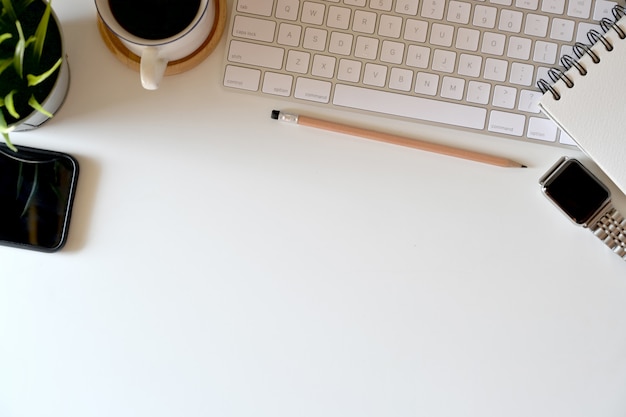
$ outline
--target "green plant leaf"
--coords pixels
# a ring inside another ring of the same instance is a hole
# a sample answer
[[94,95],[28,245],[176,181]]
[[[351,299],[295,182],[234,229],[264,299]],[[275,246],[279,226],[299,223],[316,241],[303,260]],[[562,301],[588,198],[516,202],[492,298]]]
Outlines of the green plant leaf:
[[62,63],[62,58],[59,58],[55,64],[48,70],[42,74],[38,75],[27,74],[28,87],[34,86],[44,81],[53,74],[56,70]]
[[33,94],[29,99],[28,103],[32,108],[45,115],[50,118],[54,116],[50,112],[43,108],[43,107],[35,98]]
[[15,11],[13,7],[13,3],[12,0],[2,0],[2,5],[4,9],[5,13],[7,13],[12,20],[15,21],[17,20],[17,16]]
[[2,133],[3,136],[6,144],[9,148],[10,149],[15,152],[18,152],[18,150],[12,143],[8,134],[9,133]]
[[4,104],[6,108],[10,115],[16,119],[20,119],[20,116],[16,110],[14,104],[13,96],[17,93],[17,90],[13,90],[7,94],[4,98]]
[[37,27],[34,37],[34,55],[36,64],[38,64],[42,54],[50,17],[51,13],[51,3],[47,2],[46,8],[42,17]]
[[7,124],[4,115],[0,108],[0,132],[2,135],[7,145],[12,151],[16,152],[18,151],[16,147],[12,144],[8,134],[12,129]]
[[16,71],[20,78],[23,78],[23,67],[24,55],[26,46],[26,42],[20,22],[16,20],[15,24],[18,30],[19,38],[15,48],[14,58],[13,63]]
[[0,44],[4,41],[8,39],[12,38],[12,34],[10,33],[5,33],[1,35],[0,36]]
[[13,61],[13,57],[9,58],[5,58],[7,59],[0,60],[0,73],[1,75],[3,71],[12,65]]
[[35,35],[31,36],[27,39],[26,39],[25,43],[25,47],[28,48],[29,45],[35,42]]

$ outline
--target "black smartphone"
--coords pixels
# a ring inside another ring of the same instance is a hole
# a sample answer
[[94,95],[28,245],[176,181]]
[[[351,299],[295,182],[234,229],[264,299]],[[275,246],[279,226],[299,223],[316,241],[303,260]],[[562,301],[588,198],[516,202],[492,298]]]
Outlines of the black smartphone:
[[53,252],[62,248],[66,242],[79,172],[79,165],[76,159],[68,154],[46,150],[19,146],[17,152],[8,148],[4,143],[0,143],[0,244],[22,248],[48,252]]

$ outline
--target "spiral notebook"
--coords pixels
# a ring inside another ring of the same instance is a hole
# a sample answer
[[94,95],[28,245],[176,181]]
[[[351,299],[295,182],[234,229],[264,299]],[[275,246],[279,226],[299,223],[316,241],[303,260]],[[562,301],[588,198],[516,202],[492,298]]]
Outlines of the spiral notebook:
[[587,36],[589,43],[576,43],[573,47],[573,53],[561,58],[562,69],[554,68],[549,71],[549,79],[539,80],[538,85],[544,93],[538,104],[540,109],[563,129],[578,145],[613,181],[622,191],[626,192],[626,124],[624,120],[626,104],[626,79],[625,75],[626,53],[626,8],[618,5],[613,8],[614,19],[605,19],[601,21],[601,29],[588,31]]

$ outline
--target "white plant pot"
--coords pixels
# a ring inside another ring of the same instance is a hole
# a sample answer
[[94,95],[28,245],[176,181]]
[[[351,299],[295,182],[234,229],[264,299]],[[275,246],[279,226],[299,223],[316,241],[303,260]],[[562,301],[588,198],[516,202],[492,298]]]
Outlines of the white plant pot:
[[[50,24],[55,24],[58,28],[61,39],[60,40],[62,51],[63,61],[59,69],[56,74],[56,79],[54,85],[46,99],[41,103],[44,109],[54,115],[61,107],[68,93],[70,81],[70,73],[68,61],[65,52],[65,48],[64,37],[61,25],[54,11],[52,9]],[[12,124],[14,132],[26,131],[35,129],[51,118],[44,114],[34,110],[19,121]]]

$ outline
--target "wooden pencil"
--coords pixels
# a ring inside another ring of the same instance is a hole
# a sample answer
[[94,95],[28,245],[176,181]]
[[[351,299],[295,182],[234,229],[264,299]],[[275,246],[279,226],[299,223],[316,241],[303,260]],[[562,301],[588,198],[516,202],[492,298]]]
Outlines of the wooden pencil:
[[450,156],[502,167],[509,167],[526,168],[526,166],[506,158],[429,142],[382,132],[357,127],[311,117],[273,110],[271,115],[272,119],[293,123],[339,133],[346,134],[382,142]]

